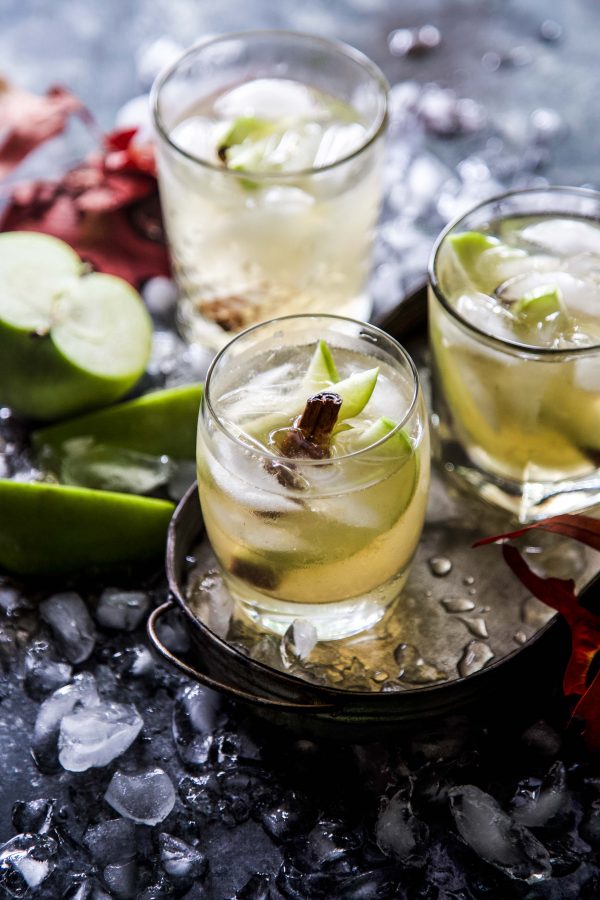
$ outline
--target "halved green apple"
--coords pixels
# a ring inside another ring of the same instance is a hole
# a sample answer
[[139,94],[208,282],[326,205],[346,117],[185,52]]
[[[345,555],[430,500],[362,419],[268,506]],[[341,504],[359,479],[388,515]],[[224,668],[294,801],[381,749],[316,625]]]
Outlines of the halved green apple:
[[86,274],[83,263],[68,245],[47,235],[24,232],[9,232],[0,235],[0,405],[7,405],[19,414],[43,420],[51,420],[115,401],[125,394],[136,382],[144,371],[151,349],[152,323],[140,297],[128,283],[114,276],[96,273]]

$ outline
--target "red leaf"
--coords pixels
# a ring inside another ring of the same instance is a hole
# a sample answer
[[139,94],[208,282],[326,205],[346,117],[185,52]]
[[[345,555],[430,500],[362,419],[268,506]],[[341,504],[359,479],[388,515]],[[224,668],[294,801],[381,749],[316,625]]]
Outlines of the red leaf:
[[[583,736],[590,750],[600,750],[600,672],[588,687],[590,668],[595,657],[600,651],[600,617],[581,605],[576,594],[574,581],[549,577],[542,577],[533,572],[516,547],[505,543],[502,547],[504,559],[523,585],[536,597],[561,614],[569,625],[572,641],[571,655],[565,673],[563,685],[566,696],[575,695],[580,698],[573,712],[573,717],[584,721]],[[600,521],[590,516],[578,515],[562,515],[538,522],[509,533],[476,541],[475,547],[521,536],[529,530],[536,529],[557,533],[573,538],[600,551]]]
[[590,750],[596,750],[600,749],[600,671],[594,679],[592,683],[575,707],[573,711],[573,719],[580,719],[584,722],[583,734],[586,744]]
[[481,539],[474,543],[474,547],[481,546],[518,537],[530,530],[538,529],[571,537],[595,549],[600,551],[600,520],[587,515],[573,515],[565,514],[539,521],[511,532]]
[[51,88],[44,97],[37,96],[8,84],[6,81],[0,80],[0,170],[0,179],[5,177],[33,150],[42,143],[62,132],[66,126],[68,118],[73,114],[77,114],[89,124],[93,121],[89,113],[78,99],[64,88],[58,87]]
[[532,571],[517,549],[510,545],[503,545],[502,549],[505,560],[524,586],[536,597],[563,615],[569,626],[572,638],[572,653],[564,677],[565,694],[581,694],[586,690],[589,668],[594,657],[600,649],[600,618],[580,605],[575,592],[575,585],[573,581],[549,577],[545,578],[539,576]]
[[136,129],[125,129],[108,134],[103,141],[104,150],[68,172],[58,182],[38,182],[16,187],[0,222],[0,231],[14,230],[35,231],[53,235],[67,242],[96,269],[122,277],[138,288],[145,279],[159,275],[169,275],[170,267],[164,240],[155,173],[154,152],[152,146],[135,144]]

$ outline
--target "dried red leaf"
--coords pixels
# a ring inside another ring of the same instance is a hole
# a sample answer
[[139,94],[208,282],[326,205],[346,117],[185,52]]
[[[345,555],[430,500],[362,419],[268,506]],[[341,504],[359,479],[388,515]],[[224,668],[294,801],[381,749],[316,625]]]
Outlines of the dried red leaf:
[[16,187],[0,222],[0,231],[17,230],[35,231],[53,235],[67,242],[95,269],[122,277],[138,288],[147,278],[169,274],[170,268],[163,232],[154,167],[154,155],[151,146],[134,144],[135,129],[112,132],[104,139],[107,152],[94,154],[82,164],[69,171],[58,182],[40,182]]
[[[523,585],[536,597],[561,614],[569,625],[572,641],[571,655],[565,673],[563,685],[565,694],[580,697],[573,711],[573,718],[581,719],[584,723],[583,736],[590,750],[600,750],[600,672],[589,685],[591,667],[594,659],[600,651],[600,617],[581,605],[575,591],[575,582],[571,580],[540,576],[533,572],[516,547],[504,542],[502,549],[504,559]],[[474,543],[475,547],[517,537],[532,529],[537,529],[561,534],[575,539],[600,551],[600,521],[590,516],[578,515],[563,515],[544,520],[505,534],[483,539]]]
[[573,719],[581,720],[583,723],[583,729],[582,733],[587,746],[591,749],[595,750],[600,749],[600,671],[594,679],[592,683],[575,707],[573,711]]
[[515,546],[504,544],[502,549],[505,560],[524,586],[537,598],[564,616],[571,631],[572,639],[572,653],[564,677],[564,686],[565,694],[583,694],[587,688],[588,672],[593,659],[600,648],[600,618],[580,605],[576,595],[574,581],[548,577],[542,577],[533,572]]
[[78,98],[62,87],[53,87],[42,97],[35,95],[9,84],[0,78],[0,133],[2,137],[0,141],[0,179],[5,177],[33,150],[42,143],[63,131],[70,116],[74,114],[78,115],[91,125],[93,121],[89,113]]
[[538,529],[571,537],[595,549],[600,551],[600,520],[589,516],[564,514],[546,519],[520,528],[511,532],[478,540],[473,546],[476,547],[518,537],[530,530]]

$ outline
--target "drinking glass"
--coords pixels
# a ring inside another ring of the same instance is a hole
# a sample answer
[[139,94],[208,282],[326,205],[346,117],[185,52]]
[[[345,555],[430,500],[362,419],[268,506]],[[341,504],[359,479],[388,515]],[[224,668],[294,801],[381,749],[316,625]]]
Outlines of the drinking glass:
[[[309,619],[316,626],[319,639],[338,639],[370,627],[380,619],[401,590],[423,526],[429,481],[429,444],[427,416],[416,370],[406,351],[395,340],[374,326],[335,316],[298,316],[275,319],[254,327],[233,339],[215,358],[207,376],[198,429],[198,479],[201,504],[207,533],[230,591],[246,616],[265,629],[282,634],[296,618]],[[312,355],[325,340],[342,377],[380,367],[375,388],[362,414],[341,424],[330,456],[323,458],[282,457],[273,441],[306,402],[301,387]],[[385,433],[378,439],[359,436],[376,434],[384,421]]]
[[[380,70],[360,52],[338,41],[281,30],[224,35],[194,46],[157,79],[152,92],[160,195],[172,262],[181,297],[178,309],[179,328],[188,339],[217,349],[238,332],[254,324],[284,314],[330,311],[368,319],[371,305],[365,287],[381,192],[381,174],[387,113],[387,83]],[[235,166],[227,162],[227,142],[240,139],[249,131]]]
[[583,189],[552,187],[513,192],[483,203],[447,227],[435,244],[430,265],[429,312],[433,378],[433,450],[449,474],[485,499],[513,513],[522,522],[590,507],[600,500],[600,194]]

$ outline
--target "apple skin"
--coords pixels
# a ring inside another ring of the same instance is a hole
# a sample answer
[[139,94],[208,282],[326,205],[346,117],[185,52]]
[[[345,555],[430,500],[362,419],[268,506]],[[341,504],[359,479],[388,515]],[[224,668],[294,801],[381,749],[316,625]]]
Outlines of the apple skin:
[[41,334],[29,328],[18,327],[0,318],[0,406],[6,405],[19,415],[38,420],[51,421],[112,403],[124,396],[138,381],[144,370],[151,351],[152,325],[149,315],[136,291],[122,280],[106,274],[93,274],[78,280],[90,297],[90,303],[101,303],[105,296],[118,290],[125,302],[136,305],[135,314],[137,327],[143,330],[140,341],[139,364],[126,374],[106,375],[84,369],[65,355],[55,338],[61,327],[60,323]]
[[79,437],[91,437],[98,443],[158,456],[165,454],[174,459],[194,459],[198,416],[203,389],[201,385],[188,385],[157,391],[62,422],[38,429],[31,434],[33,447],[40,452],[46,446],[59,455],[65,441]]
[[4,322],[0,322],[0,405],[8,406],[17,414],[37,420],[50,421],[96,407],[106,405],[119,399],[138,381],[142,371],[126,378],[118,377],[104,377],[86,372],[64,356],[53,340],[51,332],[41,335],[15,328]]
[[0,524],[0,569],[19,575],[40,577],[88,573],[93,569],[106,569],[117,565],[146,562],[160,558],[164,551],[168,526],[174,507],[170,502],[142,497],[52,484],[20,482],[0,479],[0,506],[2,513]]

